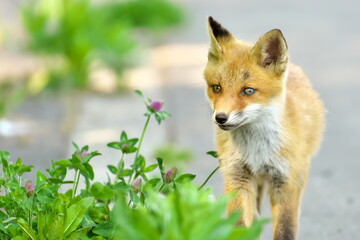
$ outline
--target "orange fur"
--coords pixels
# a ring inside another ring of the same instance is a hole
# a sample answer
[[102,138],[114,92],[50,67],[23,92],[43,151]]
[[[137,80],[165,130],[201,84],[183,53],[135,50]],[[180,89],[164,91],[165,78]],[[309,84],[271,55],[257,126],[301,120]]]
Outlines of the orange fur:
[[[208,26],[211,40],[211,46],[209,50],[209,60],[204,73],[208,87],[207,94],[214,113],[214,120],[218,125],[216,136],[221,169],[224,175],[226,186],[226,192],[237,192],[236,196],[228,206],[229,212],[239,209],[243,211],[239,224],[247,226],[251,224],[260,208],[263,192],[267,189],[270,196],[274,226],[274,240],[291,240],[296,239],[301,198],[307,181],[310,160],[320,145],[324,124],[324,109],[321,101],[300,67],[288,63],[287,44],[280,30],[272,30],[264,35],[253,45],[239,41],[229,32],[218,23],[210,17]],[[248,88],[252,89],[251,94],[247,95]]]

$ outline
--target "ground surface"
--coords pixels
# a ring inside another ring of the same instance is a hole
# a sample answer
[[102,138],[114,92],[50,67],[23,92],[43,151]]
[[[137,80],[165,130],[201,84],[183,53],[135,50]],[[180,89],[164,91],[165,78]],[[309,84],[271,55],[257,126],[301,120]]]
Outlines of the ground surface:
[[[172,118],[167,120],[165,125],[159,126],[153,122],[144,142],[144,153],[151,156],[152,148],[164,142],[171,141],[194,151],[196,160],[186,169],[196,174],[199,183],[217,166],[217,161],[205,155],[206,151],[214,149],[212,124],[203,89],[202,69],[206,59],[206,48],[204,44],[208,43],[205,21],[206,15],[212,15],[237,36],[245,40],[254,41],[262,34],[273,28],[281,28],[287,40],[292,61],[302,66],[323,98],[327,109],[327,128],[322,148],[313,161],[309,183],[303,200],[299,239],[358,240],[360,212],[360,170],[360,135],[360,67],[360,22],[359,17],[360,1],[303,1],[299,2],[281,1],[237,1],[233,0],[217,1],[193,1],[187,0],[182,2],[188,10],[188,24],[173,33],[165,42],[173,46],[155,49],[144,66],[131,72],[132,86],[141,88],[149,97],[166,100],[165,109],[173,114]],[[19,106],[9,119],[19,123],[25,122],[30,130],[26,136],[0,137],[0,148],[9,150],[14,157],[20,157],[41,169],[48,167],[50,160],[66,157],[72,152],[70,141],[74,140],[80,144],[90,144],[92,149],[97,149],[104,153],[103,161],[95,162],[96,171],[100,178],[105,176],[106,165],[117,161],[118,157],[116,152],[105,147],[105,143],[117,139],[121,130],[127,130],[130,136],[139,136],[144,119],[142,115],[144,108],[141,100],[131,93],[120,96],[84,95],[72,99],[70,103],[66,99],[50,98],[30,99]],[[209,184],[219,195],[223,190],[223,182],[220,174],[216,174]],[[271,239],[270,224],[262,239]],[[73,111],[66,110],[71,104]]]

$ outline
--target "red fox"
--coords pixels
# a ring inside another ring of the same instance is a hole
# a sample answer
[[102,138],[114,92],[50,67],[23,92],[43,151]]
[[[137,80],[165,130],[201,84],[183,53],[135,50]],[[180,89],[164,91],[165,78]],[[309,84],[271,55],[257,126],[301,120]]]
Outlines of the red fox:
[[228,204],[228,213],[241,208],[242,215],[238,225],[249,226],[260,211],[261,200],[265,192],[269,194],[273,219],[273,240],[296,240],[301,199],[307,180],[311,157],[315,154],[320,144],[324,127],[324,106],[300,67],[290,64],[289,60],[287,44],[280,30],[275,29],[266,33],[253,45],[240,41],[211,17],[208,17],[208,27],[211,43],[208,55],[208,61],[204,73],[207,84],[207,95],[213,111],[213,119],[217,126],[216,138],[221,170],[224,176],[226,192],[236,192],[236,197]]

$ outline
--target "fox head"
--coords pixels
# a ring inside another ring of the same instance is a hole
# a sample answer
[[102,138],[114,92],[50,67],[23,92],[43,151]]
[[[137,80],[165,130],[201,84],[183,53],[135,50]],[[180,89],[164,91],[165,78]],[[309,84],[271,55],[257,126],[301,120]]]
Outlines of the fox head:
[[207,84],[207,94],[213,110],[213,118],[215,123],[223,130],[233,130],[243,125],[269,117],[266,115],[277,111],[274,111],[284,98],[286,76],[288,65],[288,54],[286,42],[280,30],[274,29],[264,34],[253,46],[237,40],[228,30],[223,27],[210,16],[208,19],[208,28],[211,42],[208,57],[208,62],[204,73]]

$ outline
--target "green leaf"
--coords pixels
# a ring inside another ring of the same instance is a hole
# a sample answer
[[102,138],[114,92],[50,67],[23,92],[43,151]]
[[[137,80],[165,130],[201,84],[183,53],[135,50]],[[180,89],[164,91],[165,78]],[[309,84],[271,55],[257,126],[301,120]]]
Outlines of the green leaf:
[[52,178],[48,178],[48,179],[50,183],[59,184],[73,183],[73,181],[64,181],[60,179]]
[[80,151],[81,153],[89,151],[89,146],[87,145],[83,147]]
[[90,231],[92,227],[84,227],[86,228],[82,228],[77,230],[70,235],[67,239],[68,240],[79,240],[86,236],[89,231]]
[[140,192],[140,203],[143,205],[145,205],[146,196],[145,195],[143,192]]
[[125,131],[122,131],[120,137],[120,141],[123,142],[127,141],[128,139],[127,135]]
[[215,158],[218,158],[219,157],[217,151],[209,151],[205,153],[212,156]]
[[163,119],[161,115],[157,112],[156,112],[154,116],[155,116],[155,118],[159,125],[160,123],[161,125],[161,122]]
[[134,147],[139,140],[138,138],[132,138],[134,139],[130,139],[127,141],[127,145],[128,144],[133,147],[133,145]]
[[175,180],[176,183],[182,183],[191,181],[197,176],[193,174],[183,174],[181,175],[177,178]]
[[135,204],[138,204],[140,202],[140,198],[139,197],[134,191],[130,190],[130,197],[131,201]]
[[72,166],[72,162],[70,160],[66,159],[61,159],[63,160],[56,161],[54,164],[58,166],[67,167],[68,167]]
[[136,169],[140,170],[138,171],[143,171],[144,167],[145,169],[146,163],[145,159],[143,155],[139,155],[136,160],[135,170]]
[[154,170],[158,167],[158,164],[154,164],[147,166],[144,170],[145,173],[150,172]]
[[19,225],[22,230],[27,236],[33,240],[36,240],[36,235],[34,231],[24,219],[20,218],[18,219],[17,220],[17,221]]
[[32,196],[26,199],[25,204],[26,209],[31,211],[35,210],[33,209],[34,205],[34,196],[36,195],[32,195]]
[[137,151],[137,148],[136,147],[128,146],[123,148],[123,152],[127,154],[133,153]]
[[163,165],[163,159],[159,157],[156,158],[156,159],[158,163],[159,168],[161,176],[162,179],[165,184],[165,169]]
[[[46,227],[46,239],[48,240],[52,240],[63,239],[64,231],[64,221],[65,217],[64,213],[59,213],[49,220],[48,221]],[[47,217],[49,217],[48,214]]]
[[76,152],[80,153],[81,151],[77,144],[74,142],[72,142],[73,145],[76,151]]
[[74,167],[75,169],[77,164],[81,164],[82,163],[80,158],[78,154],[74,153],[73,155],[72,153],[72,156],[70,160],[72,164]]
[[148,177],[143,173],[140,174],[140,175],[144,180],[146,183],[148,181]]
[[155,178],[151,179],[146,183],[149,184],[153,187],[157,187],[155,186],[162,180],[159,178]]
[[81,225],[85,228],[86,227],[93,227],[97,225],[89,215],[87,212],[84,217]]
[[111,173],[116,174],[117,173],[117,169],[116,166],[112,165],[107,165],[108,168]]
[[[110,237],[114,229],[114,227],[112,223],[110,222],[106,222],[102,224],[98,224],[92,231],[94,233],[99,235],[103,237]],[[108,238],[110,239],[112,238]]]
[[[0,219],[1,221],[0,222],[3,222],[4,220],[9,218],[9,217],[6,213],[1,210],[0,211]],[[1,227],[1,223],[0,225]]]
[[89,215],[94,222],[98,224],[104,223],[104,222],[108,221],[110,212],[109,211],[108,206],[106,206],[106,204],[101,205],[101,203],[97,203],[97,206],[93,206],[89,208]]
[[145,114],[143,115],[148,117],[155,113],[157,112],[152,108],[148,106],[147,105],[147,110]]
[[165,120],[166,117],[170,117],[172,115],[164,111],[158,111],[160,112],[155,112],[155,118],[159,124],[164,120]]
[[115,190],[117,191],[126,192],[130,189],[129,185],[125,182],[120,182],[115,185]]
[[88,176],[87,177],[91,180],[95,179],[94,178],[94,172],[92,166],[88,163],[84,163],[83,165],[87,171]]
[[[94,236],[89,240],[106,240],[108,239],[101,236]],[[113,229],[113,227],[109,227],[111,228],[107,231],[110,233],[106,233],[110,235]]]
[[92,152],[88,155],[84,156],[82,156],[83,160],[84,163],[88,163],[90,160],[96,156],[103,155],[97,151],[94,151]]
[[135,147],[134,147],[138,140],[137,138],[131,139],[128,140],[126,134],[124,137],[123,133],[121,138],[125,138],[126,135],[126,139],[123,139],[119,142],[111,142],[106,145],[109,147],[114,148],[120,150],[124,153],[129,154],[134,152],[138,149]]
[[158,112],[163,116],[164,120],[166,117],[171,117],[172,115],[170,113],[163,111]]
[[122,150],[122,143],[120,142],[111,142],[107,144],[107,146],[112,148],[120,150],[121,148]]
[[8,161],[10,157],[10,153],[6,151],[0,151],[0,156],[2,164],[6,167],[8,166]]
[[22,164],[22,159],[20,158],[18,158],[15,164],[17,166],[21,166]]
[[37,230],[39,237],[40,240],[45,240],[45,236],[43,235],[44,233],[44,229],[45,229],[47,225],[46,224],[46,218],[49,217],[45,215],[42,211],[38,211],[37,224]]
[[38,201],[45,204],[49,204],[55,201],[55,197],[54,195],[55,191],[54,190],[56,189],[49,187],[44,187],[42,188],[36,192],[36,197]]
[[122,177],[130,176],[133,172],[135,170],[129,169],[124,169],[122,173],[119,175]]
[[48,179],[47,179],[46,175],[41,172],[42,171],[37,171],[36,178],[36,187],[40,187],[38,186],[43,184],[41,183],[47,182]]
[[9,152],[5,151],[0,151],[0,154],[1,162],[3,165],[3,172],[5,176],[10,177],[10,173],[11,175],[9,168],[8,159],[9,161],[10,156]]
[[91,192],[93,196],[100,200],[105,201],[106,201],[110,199],[114,196],[114,191],[110,188],[108,186],[104,185],[99,182],[95,182],[91,187]]
[[66,216],[64,228],[64,236],[66,237],[70,235],[73,231],[77,229],[78,226],[81,222],[85,214],[89,207],[93,204],[94,198],[92,197],[88,197],[80,200],[74,204],[69,207],[66,211]]
[[145,104],[148,105],[151,103],[151,99],[144,96],[142,92],[139,90],[135,90],[135,92],[138,96],[142,98]]
[[[93,174],[92,168],[88,163],[81,163],[81,161],[79,157],[75,154],[73,154],[72,160],[74,168],[80,171],[81,175],[82,175],[86,178],[93,178],[94,172]],[[90,172],[88,170],[89,168]],[[90,166],[90,168],[88,167]]]
[[24,175],[22,174],[26,172],[31,172],[32,168],[34,168],[34,166],[32,165],[24,165],[20,166],[20,167],[18,171],[18,175],[20,176]]
[[18,158],[15,164],[17,171],[16,169],[16,173],[20,176],[25,172],[30,172],[31,170],[34,166],[30,165],[26,165],[22,164],[22,159],[20,158]]
[[261,220],[255,221],[254,221],[250,227],[240,227],[235,230],[232,235],[232,238],[248,240],[258,239],[262,231],[264,224],[268,222],[270,220],[266,219]]
[[163,159],[158,157],[155,159],[157,160],[160,171],[162,174],[166,171],[165,170],[163,166]]
[[18,236],[11,238],[11,240],[28,240],[29,238],[22,236]]

